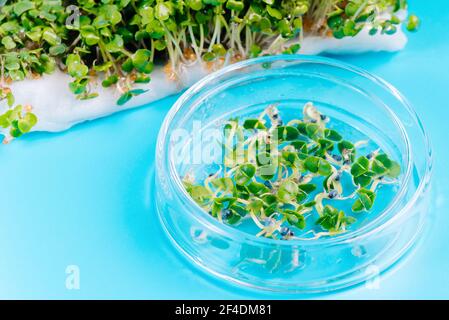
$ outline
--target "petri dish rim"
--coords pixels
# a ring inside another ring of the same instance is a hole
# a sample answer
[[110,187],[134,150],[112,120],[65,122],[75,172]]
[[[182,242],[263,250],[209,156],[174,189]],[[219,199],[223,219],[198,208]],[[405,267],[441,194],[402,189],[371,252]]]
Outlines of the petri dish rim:
[[207,76],[192,86],[181,95],[170,110],[163,123],[158,139],[157,150],[163,150],[167,142],[167,134],[174,118],[187,101],[201,91],[204,86],[222,76],[234,71],[254,65],[277,62],[287,62],[323,64],[354,73],[374,83],[394,96],[408,112],[417,125],[423,137],[426,148],[426,166],[425,171],[414,193],[405,205],[384,222],[378,225],[379,219],[394,211],[394,205],[401,199],[409,182],[413,165],[413,161],[410,143],[403,125],[394,111],[384,105],[392,117],[396,127],[399,123],[400,132],[405,140],[407,152],[406,158],[407,162],[407,169],[404,175],[404,181],[393,201],[372,221],[359,229],[331,237],[311,240],[299,239],[284,241],[258,237],[222,223],[210,216],[190,198],[183,185],[174,163],[174,159],[169,151],[169,177],[175,187],[177,193],[182,195],[183,199],[187,201],[188,207],[185,211],[199,222],[209,229],[230,238],[244,237],[247,242],[266,244],[275,244],[279,246],[313,246],[334,245],[367,237],[371,234],[380,231],[408,212],[429,184],[432,171],[432,154],[430,142],[423,125],[416,113],[403,95],[392,85],[381,78],[362,69],[337,60],[323,57],[296,55],[280,55],[276,56],[268,56],[244,61],[230,65]]

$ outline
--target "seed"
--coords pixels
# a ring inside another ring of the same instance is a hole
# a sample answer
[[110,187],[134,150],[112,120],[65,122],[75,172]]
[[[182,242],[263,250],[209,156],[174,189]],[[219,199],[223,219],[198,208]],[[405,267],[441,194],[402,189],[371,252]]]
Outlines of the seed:
[[11,89],[8,87],[0,87],[1,90],[6,94],[11,93]]
[[337,172],[339,173],[335,176],[334,180],[338,182],[339,181],[341,180],[341,172]]
[[329,200],[330,199],[332,199],[338,196],[338,191],[334,189],[332,190],[328,193]]
[[268,144],[272,143],[271,142],[271,134],[267,134],[265,138],[265,142]]
[[231,215],[232,214],[231,210],[227,209],[223,211],[222,215],[223,219],[228,219]]
[[282,229],[281,227],[280,234],[280,235],[284,237],[288,235],[291,231],[288,227],[283,227]]

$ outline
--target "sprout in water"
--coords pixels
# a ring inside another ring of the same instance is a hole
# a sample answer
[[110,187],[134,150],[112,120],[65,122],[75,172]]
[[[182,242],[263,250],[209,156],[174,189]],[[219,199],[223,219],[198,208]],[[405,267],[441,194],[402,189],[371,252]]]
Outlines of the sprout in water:
[[[353,142],[346,140],[341,133],[329,127],[331,119],[317,110],[311,102],[304,105],[302,119],[293,119],[285,124],[276,105],[270,105],[257,117],[241,120],[231,119],[224,124],[224,163],[221,168],[202,181],[195,182],[193,174],[186,175],[183,180],[186,190],[195,202],[209,214],[219,221],[236,227],[246,220],[252,221],[258,230],[256,235],[276,239],[298,239],[300,231],[309,226],[315,238],[345,233],[356,220],[358,215],[372,210],[375,204],[377,190],[383,184],[396,184],[401,171],[400,165],[379,149],[366,154],[359,154],[359,149],[369,141]],[[338,203],[349,203],[350,212],[340,209]]]

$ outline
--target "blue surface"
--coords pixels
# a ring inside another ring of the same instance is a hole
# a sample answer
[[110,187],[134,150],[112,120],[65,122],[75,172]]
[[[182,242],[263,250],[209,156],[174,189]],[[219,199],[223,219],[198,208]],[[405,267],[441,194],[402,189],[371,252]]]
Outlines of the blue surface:
[[[104,119],[80,125],[66,132],[56,134],[42,133],[31,134],[5,147],[0,147],[0,206],[0,298],[203,298],[225,299],[230,298],[282,298],[235,287],[209,277],[195,269],[177,254],[162,232],[153,208],[152,187],[154,150],[159,127],[176,97],[170,97],[148,107],[121,113]],[[338,58],[366,69],[382,77],[397,87],[412,103],[429,131],[434,148],[433,206],[427,234],[416,251],[398,266],[380,279],[377,289],[363,286],[319,297],[360,299],[367,298],[449,298],[449,228],[449,201],[449,172],[445,158],[449,156],[446,131],[449,118],[449,11],[446,1],[423,1],[411,0],[411,10],[421,17],[423,25],[419,33],[411,35],[407,49],[398,53],[376,53]],[[77,265],[80,271],[80,290],[66,289],[66,268],[70,265]]]

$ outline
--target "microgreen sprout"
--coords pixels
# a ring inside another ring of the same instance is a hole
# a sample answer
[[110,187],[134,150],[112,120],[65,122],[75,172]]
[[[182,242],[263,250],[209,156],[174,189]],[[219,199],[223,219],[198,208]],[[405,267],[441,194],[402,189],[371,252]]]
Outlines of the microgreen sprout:
[[[1,5],[0,22],[0,66],[2,84],[52,73],[58,68],[66,72],[72,77],[68,87],[78,99],[91,99],[96,97],[98,84],[117,91],[117,105],[127,104],[130,99],[145,92],[140,85],[151,81],[151,74],[155,64],[162,64],[169,80],[177,81],[184,65],[199,63],[212,71],[228,63],[269,54],[293,54],[299,51],[305,34],[339,38],[356,36],[364,27],[372,33],[394,34],[401,23],[399,12],[407,7],[407,0],[199,0],[176,1],[172,0],[77,0],[73,1],[51,0],[11,0]],[[420,19],[412,15],[405,20],[407,30],[416,31]],[[309,123],[322,123],[327,120],[312,118]],[[310,125],[307,129],[311,133],[317,127]],[[283,126],[282,120],[278,119],[277,126]],[[330,136],[323,138],[332,140]]]
[[0,114],[0,132],[2,132],[5,137],[3,140],[4,144],[8,143],[12,138],[17,138],[24,134],[29,132],[33,126],[37,124],[37,119],[36,115],[32,111],[32,106],[28,105],[23,106],[21,105],[15,105],[15,100],[14,96],[11,91],[8,87],[2,87],[0,84],[0,102],[6,101],[8,108],[3,114]]
[[[186,189],[194,201],[213,217],[226,224],[237,225],[247,220],[252,221],[258,230],[256,236],[285,240],[298,239],[302,229],[308,227],[309,231],[303,233],[313,233],[315,238],[343,233],[356,221],[356,215],[360,212],[372,210],[375,204],[377,190],[383,184],[397,183],[401,171],[400,165],[378,149],[363,155],[357,150],[367,145],[368,141],[359,141],[353,142],[344,139],[343,135],[331,127],[331,118],[319,112],[312,102],[308,102],[303,106],[302,118],[293,119],[284,125],[281,121],[281,115],[277,105],[270,105],[257,117],[248,118],[244,120],[231,119],[224,124],[224,140],[225,160],[221,170],[209,175],[202,181],[196,181],[192,173],[186,175],[183,180]],[[348,202],[353,215],[340,209],[338,203]],[[241,156],[235,157],[238,152]]]

